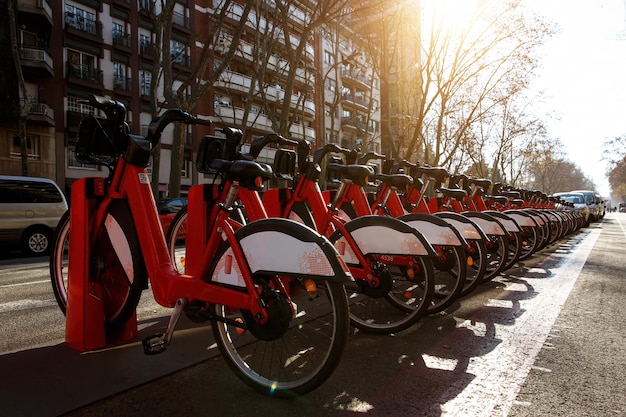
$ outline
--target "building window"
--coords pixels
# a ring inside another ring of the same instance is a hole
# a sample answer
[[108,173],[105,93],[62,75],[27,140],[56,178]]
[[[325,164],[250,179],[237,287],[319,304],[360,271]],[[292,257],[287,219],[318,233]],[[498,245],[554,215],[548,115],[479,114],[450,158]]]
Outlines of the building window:
[[172,40],[170,43],[171,58],[173,63],[177,63],[183,65],[188,65],[187,61],[187,57],[185,45],[179,42]]
[[82,99],[75,97],[67,97],[67,110],[73,112],[85,114],[94,114],[94,109],[91,105],[87,104],[81,103]]
[[325,89],[329,91],[334,92],[336,91],[336,84],[337,84],[336,80],[328,78],[325,81]]
[[335,63],[335,58],[333,54],[329,51],[324,51],[324,63],[330,65],[334,65]]
[[76,29],[93,34],[97,34],[97,28],[95,16],[95,13],[91,11],[81,9],[69,4],[65,4],[65,23],[70,26]]
[[97,82],[101,82],[101,74],[102,72],[97,69],[97,58],[93,55],[88,54],[77,50],[67,49],[67,61],[68,65],[67,69],[70,75],[84,80],[88,80]]
[[67,152],[67,168],[75,168],[87,170],[94,170],[92,171],[98,170],[98,166],[94,165],[83,164],[76,159],[75,148],[71,147],[66,148]]
[[181,173],[181,177],[184,178],[190,178],[191,170],[191,161],[185,159],[183,161]]
[[149,96],[150,94],[151,73],[150,72],[141,70],[140,72],[139,70],[140,82],[140,94],[143,96]]
[[113,73],[114,87],[124,90],[129,90],[129,86],[127,81],[126,72],[126,67],[123,63],[113,62]]
[[[40,137],[33,135],[26,135],[26,141],[27,155],[28,159],[36,160],[40,160]],[[20,138],[18,134],[14,134],[13,137],[10,149],[10,158],[21,158],[21,153]]]

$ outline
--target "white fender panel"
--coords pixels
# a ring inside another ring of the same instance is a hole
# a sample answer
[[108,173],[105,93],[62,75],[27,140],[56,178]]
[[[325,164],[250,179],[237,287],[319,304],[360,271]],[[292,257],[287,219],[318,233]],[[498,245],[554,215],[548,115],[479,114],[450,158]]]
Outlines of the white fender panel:
[[535,227],[536,225],[532,218],[527,215],[525,215],[518,213],[510,212],[506,212],[506,215],[514,219],[520,226],[524,226]]
[[[373,225],[356,228],[350,234],[363,254],[380,254],[421,256],[429,255],[429,253],[417,236],[412,233],[405,233],[388,227]],[[335,242],[335,246],[343,258],[346,263],[358,263],[354,254],[350,249],[343,236]]]
[[494,221],[488,220],[484,218],[475,216],[468,216],[471,220],[478,224],[485,234],[490,235],[505,235],[506,233],[498,223]]
[[477,229],[478,225],[473,224],[460,221],[450,218],[443,218],[444,222],[445,221],[457,229],[462,236],[466,239],[475,240],[482,240],[481,230]]
[[[240,243],[245,257],[252,273],[260,271],[265,271],[289,274],[299,274],[331,277],[336,276],[327,256],[316,242],[302,241],[288,234],[277,231],[261,231],[249,235],[241,239]],[[232,285],[245,286],[231,249],[229,248],[220,260],[212,278],[214,281]]]
[[109,213],[105,219],[105,227],[116,255],[125,272],[126,276],[130,283],[134,283],[134,272],[132,255],[128,241],[122,229],[122,227],[112,215]]
[[504,226],[507,232],[511,232],[516,233],[520,231],[519,227],[518,226],[519,223],[516,224],[517,219],[513,219],[513,217],[507,214],[508,218],[498,216],[494,216]]
[[454,232],[454,230],[449,227],[435,224],[424,220],[409,220],[411,221],[404,221],[422,234],[431,245],[462,246],[462,243]]

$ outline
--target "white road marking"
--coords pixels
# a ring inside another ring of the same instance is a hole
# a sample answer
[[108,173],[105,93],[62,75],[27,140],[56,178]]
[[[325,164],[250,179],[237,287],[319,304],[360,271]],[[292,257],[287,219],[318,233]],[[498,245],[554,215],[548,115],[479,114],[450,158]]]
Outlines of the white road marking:
[[[546,340],[587,259],[602,229],[592,229],[583,241],[566,257],[549,257],[546,262],[559,258],[559,264],[549,268],[551,277],[537,279],[525,278],[532,286],[537,296],[519,301],[520,309],[524,311],[513,323],[495,324],[496,338],[502,341],[492,351],[482,356],[473,357],[470,361],[466,372],[475,376],[467,386],[463,387],[458,395],[452,395],[461,387],[451,387],[450,392],[453,399],[442,405],[442,416],[507,416],[541,349],[550,347]],[[468,321],[458,326],[472,328],[477,325]],[[449,397],[444,393],[441,398]]]
[[5,303],[0,304],[0,313],[12,311],[16,311],[25,310],[36,308],[40,308],[52,306],[56,306],[57,304],[56,300],[52,299],[44,300],[39,300],[26,299],[22,300]]
[[26,282],[21,283],[9,284],[0,285],[0,289],[3,288],[16,287],[21,286],[38,284],[45,283],[49,283],[51,282],[48,278],[47,280],[43,280]]

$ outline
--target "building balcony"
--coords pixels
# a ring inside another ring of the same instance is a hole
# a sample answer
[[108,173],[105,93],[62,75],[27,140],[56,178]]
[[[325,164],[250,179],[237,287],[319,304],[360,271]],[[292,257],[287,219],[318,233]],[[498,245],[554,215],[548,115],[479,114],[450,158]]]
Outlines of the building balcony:
[[[42,103],[30,103],[28,110],[28,121],[36,123],[45,124],[49,126],[55,126],[54,115],[54,110],[46,104]],[[20,99],[22,108],[25,104],[24,101]]]
[[46,73],[50,76],[54,76],[53,63],[52,57],[43,49],[36,48],[32,47],[20,46],[19,51],[20,62],[22,66],[32,68],[39,72]]
[[123,32],[113,31],[112,38],[112,42],[115,47],[121,47],[126,50],[130,50],[131,46],[131,35],[128,33]]
[[[248,76],[231,71],[224,71],[215,84],[215,87],[220,87],[232,92],[232,91],[240,93],[247,97],[250,92],[252,84],[252,78]],[[306,99],[294,94],[291,98],[290,103],[290,107],[295,110],[304,111],[304,114],[313,117],[315,116],[315,103],[311,100]],[[285,98],[284,91],[274,86],[269,86],[264,89],[262,96],[259,92],[258,88],[254,88],[254,95],[264,99],[276,102],[282,102]]]
[[155,0],[138,0],[139,10],[146,13],[150,14],[153,12],[155,5]]
[[140,49],[141,57],[146,59],[153,60],[156,54],[157,48],[156,44],[149,42],[144,42],[140,43]]
[[341,124],[342,128],[359,132],[367,132],[367,124],[364,122],[354,117],[342,117]]
[[85,34],[90,35],[94,40],[102,41],[102,24],[99,22],[79,16],[69,12],[65,12],[65,28],[68,33],[73,33],[81,36]]
[[116,93],[126,94],[130,94],[132,90],[132,83],[130,78],[118,75],[113,75],[113,86]]
[[33,14],[40,15],[47,20],[50,25],[54,24],[53,23],[52,14],[52,10],[47,0],[21,0],[17,2],[17,10],[21,12],[29,13]]
[[342,68],[341,73],[343,83],[348,84],[357,85],[361,87],[361,89],[369,90],[371,87],[371,77],[365,76],[359,71],[352,69],[346,68]]
[[191,19],[183,14],[178,12],[174,12],[172,16],[172,24],[173,24],[188,30],[191,29]]
[[70,81],[89,84],[93,87],[95,84],[101,88],[103,85],[103,71],[96,68],[85,65],[73,64],[67,61],[66,65],[66,69],[67,79]]
[[171,63],[176,66],[180,67],[185,70],[190,70],[191,66],[191,56],[186,54],[182,54],[178,53],[180,54],[175,54],[171,56]]
[[342,99],[342,105],[347,106],[351,106],[359,109],[366,112],[369,111],[370,101],[366,98],[359,95],[347,94],[342,94],[341,101]]

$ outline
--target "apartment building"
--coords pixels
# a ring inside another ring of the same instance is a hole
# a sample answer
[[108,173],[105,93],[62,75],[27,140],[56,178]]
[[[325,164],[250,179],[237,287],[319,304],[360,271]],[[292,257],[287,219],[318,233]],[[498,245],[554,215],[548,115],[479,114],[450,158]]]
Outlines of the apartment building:
[[[216,128],[225,125],[242,128],[248,138],[277,130],[294,139],[312,141],[316,147],[331,142],[380,152],[380,89],[373,71],[372,58],[362,50],[362,39],[350,30],[348,21],[309,27],[311,4],[295,1],[289,8],[287,31],[267,33],[267,28],[276,28],[275,7],[271,0],[256,2],[242,21],[247,2],[230,2],[225,6],[223,0],[177,0],[172,17],[170,49],[175,88],[185,80],[195,77],[194,70],[207,43],[211,49],[209,71],[228,58],[228,65],[194,108],[197,115],[213,118]],[[8,94],[0,124],[0,173],[18,175],[21,171],[18,133],[13,102],[28,106],[27,132],[30,175],[53,178],[68,191],[73,181],[84,176],[107,175],[107,168],[80,164],[73,152],[81,116],[94,110],[80,101],[92,93],[112,97],[126,104],[131,133],[144,134],[154,112],[168,105],[163,97],[162,84],[158,84],[156,110],[150,99],[156,52],[155,17],[161,13],[160,3],[151,0],[21,0],[17,4],[16,25],[20,63],[26,87],[27,99],[18,87],[17,78],[13,70],[0,80]],[[200,128],[188,128],[185,140],[185,160],[181,174],[181,192],[206,179],[195,171],[193,160],[194,146],[207,131]],[[159,180],[159,196],[166,196],[170,168],[171,130],[163,134]],[[213,37],[208,40],[207,33],[224,6],[228,8],[223,23]],[[4,30],[0,43],[5,56],[11,56],[8,31]],[[268,161],[272,160],[272,150],[262,156]],[[300,46],[296,61],[292,52]],[[234,42],[235,54],[228,54]]]

